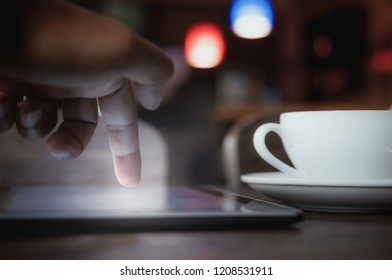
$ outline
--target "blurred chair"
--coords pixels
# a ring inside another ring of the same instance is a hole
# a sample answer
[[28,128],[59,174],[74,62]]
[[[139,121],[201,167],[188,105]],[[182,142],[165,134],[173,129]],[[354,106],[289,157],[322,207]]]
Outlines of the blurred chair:
[[[243,174],[255,172],[260,172],[277,171],[273,167],[260,158],[255,149],[253,143],[253,135],[256,129],[262,124],[271,122],[278,123],[280,112],[272,113],[265,113],[259,112],[246,115],[235,122],[224,136],[222,147],[222,152],[223,170],[226,183],[226,186],[230,188],[236,188],[242,185],[240,177]],[[283,148],[280,138],[276,135],[272,133],[266,137],[266,143],[272,153],[285,162],[290,164],[290,162]]]
[[[44,184],[59,185],[92,185],[96,184],[103,185],[119,185],[116,179],[113,168],[112,157],[109,147],[105,125],[100,118],[95,133],[90,143],[81,156],[76,159],[69,161],[60,161],[51,157],[46,150],[44,140],[32,141],[25,140],[18,135],[15,127],[10,131],[0,134],[0,187],[7,186],[34,185]],[[158,129],[152,125],[144,121],[139,121],[139,132],[142,161],[142,174],[141,185],[146,186],[160,186],[167,185],[169,162],[168,149],[166,141]]]

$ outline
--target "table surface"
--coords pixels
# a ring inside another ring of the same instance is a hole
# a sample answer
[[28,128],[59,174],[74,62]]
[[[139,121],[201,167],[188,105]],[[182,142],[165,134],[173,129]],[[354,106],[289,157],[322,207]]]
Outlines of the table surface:
[[392,213],[364,214],[348,214],[305,212],[306,219],[288,228],[278,229],[199,231],[173,231],[93,234],[54,236],[27,238],[9,238],[0,240],[0,259],[392,259]]

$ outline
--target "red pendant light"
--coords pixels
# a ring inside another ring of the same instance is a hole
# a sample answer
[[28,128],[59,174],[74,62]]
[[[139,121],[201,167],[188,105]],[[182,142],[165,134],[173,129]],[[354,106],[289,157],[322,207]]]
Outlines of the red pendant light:
[[192,67],[199,68],[211,68],[215,67],[220,64],[224,57],[225,53],[225,42],[222,31],[216,24],[210,23],[199,23],[194,25],[189,28],[186,34],[185,41],[185,56],[187,61]]

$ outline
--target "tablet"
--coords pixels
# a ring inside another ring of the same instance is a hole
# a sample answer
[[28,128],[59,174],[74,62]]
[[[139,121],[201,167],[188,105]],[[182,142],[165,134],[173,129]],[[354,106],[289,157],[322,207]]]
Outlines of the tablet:
[[0,195],[0,235],[13,235],[90,233],[168,230],[210,230],[233,229],[253,229],[277,227],[286,227],[301,220],[303,216],[302,211],[295,208],[255,199],[230,192],[218,187],[208,186],[195,188],[191,187],[169,187],[125,188],[117,186],[46,186],[37,186],[15,187],[3,191]]

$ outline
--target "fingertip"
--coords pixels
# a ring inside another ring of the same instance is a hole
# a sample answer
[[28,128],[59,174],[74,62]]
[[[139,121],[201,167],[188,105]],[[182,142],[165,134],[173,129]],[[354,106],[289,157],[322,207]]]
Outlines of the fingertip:
[[34,128],[38,126],[40,122],[41,116],[42,115],[41,111],[36,111],[32,112],[26,113],[24,117],[19,119],[21,119],[21,124],[26,128]]
[[30,100],[23,100],[17,104],[18,112],[17,116],[18,118],[18,124],[24,128],[28,129],[32,128],[36,128],[39,124],[41,118],[42,112],[36,103]]
[[25,138],[31,140],[35,140],[41,138],[44,134],[40,125],[41,121],[41,111],[23,112],[23,114],[20,110],[17,120],[17,128],[20,135]]
[[152,85],[144,85],[134,83],[134,91],[140,104],[145,108],[149,110],[156,110],[160,105],[164,94],[165,86],[165,85],[156,84]]
[[141,166],[140,153],[136,153],[131,155],[123,156],[115,156],[113,157],[115,173],[118,180],[121,185],[125,187],[135,187],[139,185],[141,177]]
[[61,133],[57,133],[48,138],[46,145],[48,152],[55,158],[61,160],[68,160],[73,159],[79,156],[83,152],[83,148],[79,140],[72,136],[67,134]]

